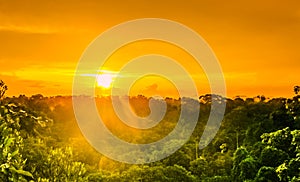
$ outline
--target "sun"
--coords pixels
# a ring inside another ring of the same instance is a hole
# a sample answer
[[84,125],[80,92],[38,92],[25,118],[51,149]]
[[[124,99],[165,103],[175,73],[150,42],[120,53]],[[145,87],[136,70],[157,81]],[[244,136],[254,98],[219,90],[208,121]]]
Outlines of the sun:
[[112,75],[107,73],[102,73],[104,74],[99,74],[97,77],[97,85],[100,87],[106,88],[110,88],[113,81],[113,77]]

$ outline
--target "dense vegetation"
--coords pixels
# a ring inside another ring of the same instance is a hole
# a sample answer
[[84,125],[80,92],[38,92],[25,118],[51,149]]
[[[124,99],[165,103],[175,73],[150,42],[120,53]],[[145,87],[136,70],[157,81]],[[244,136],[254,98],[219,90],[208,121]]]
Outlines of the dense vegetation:
[[[200,105],[200,117],[195,130],[189,141],[179,150],[167,158],[157,162],[143,165],[131,165],[113,161],[100,154],[90,146],[82,136],[75,120],[72,105],[72,97],[44,97],[40,94],[29,97],[22,95],[18,97],[2,98],[7,88],[1,81],[0,119],[0,181],[147,181],[295,181],[300,181],[300,95],[290,99],[283,98],[267,99],[262,96],[254,98],[221,99],[227,104],[226,113],[220,129],[214,140],[204,150],[198,150],[199,139],[204,129],[210,111],[211,95],[204,95],[197,101],[188,98],[187,102],[195,102]],[[122,138],[131,142],[146,143],[157,140],[173,129],[180,113],[180,100],[166,98],[167,106],[167,113],[160,125],[148,132],[132,131],[135,137],[126,135],[124,126],[116,127],[111,113],[105,110],[108,127]],[[145,107],[150,99],[142,96],[129,98],[137,114],[143,116],[149,114],[149,108]],[[109,98],[96,98],[101,113],[101,104],[109,103]]]

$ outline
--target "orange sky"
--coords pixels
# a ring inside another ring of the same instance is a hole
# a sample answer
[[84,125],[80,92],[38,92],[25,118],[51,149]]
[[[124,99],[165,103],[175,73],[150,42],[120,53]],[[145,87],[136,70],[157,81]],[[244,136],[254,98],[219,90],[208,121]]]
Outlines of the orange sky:
[[[93,39],[107,29],[122,22],[139,18],[163,18],[173,20],[186,25],[198,32],[209,44],[218,58],[223,69],[227,85],[228,96],[245,95],[250,97],[263,94],[269,97],[293,96],[293,86],[300,83],[300,56],[299,52],[300,32],[300,1],[296,0],[278,1],[271,0],[261,1],[257,0],[247,1],[218,1],[214,0],[208,1],[173,1],[169,0],[161,1],[156,0],[148,1],[102,1],[95,0],[81,1],[77,0],[57,1],[40,1],[36,0],[20,1],[12,0],[8,1],[0,0],[0,79],[4,80],[9,88],[7,96],[23,94],[30,95],[38,93],[45,95],[71,95],[73,74],[79,59],[84,50]],[[150,88],[154,83],[149,81],[149,85],[145,84],[140,87]],[[109,69],[116,71],[111,65]]]

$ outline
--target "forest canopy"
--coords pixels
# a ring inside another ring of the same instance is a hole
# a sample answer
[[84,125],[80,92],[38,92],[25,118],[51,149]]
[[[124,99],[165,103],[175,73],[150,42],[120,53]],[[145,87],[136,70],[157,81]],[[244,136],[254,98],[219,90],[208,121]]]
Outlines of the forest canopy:
[[[15,97],[5,97],[6,85],[1,80],[0,85],[0,170],[0,181],[150,181],[267,181],[300,181],[300,103],[299,88],[295,87],[295,96],[291,98],[278,98],[268,99],[263,96],[245,99],[238,97],[234,99],[225,98],[221,101],[226,103],[226,113],[216,137],[203,151],[198,149],[199,139],[205,128],[211,107],[211,94],[201,96],[198,100],[188,98],[187,102],[194,102],[200,105],[200,116],[196,127],[188,142],[172,155],[162,160],[153,163],[136,165],[127,164],[111,160],[96,151],[86,140],[82,135],[75,118],[72,105],[72,96],[45,97],[39,94],[29,97],[22,95]],[[100,112],[104,112],[108,128],[123,140],[134,143],[149,143],[158,140],[170,132],[176,124],[180,114],[181,106],[181,99],[164,98],[167,104],[167,111],[161,123],[150,131],[140,131],[119,125],[111,115],[109,110],[102,111],[101,108],[106,108],[110,101],[109,97],[95,98]],[[131,105],[136,114],[140,116],[147,116],[149,112],[149,98],[140,95],[130,98]],[[176,145],[176,141],[171,141],[169,145]],[[161,149],[168,151],[168,145]],[[194,112],[192,107],[190,112]]]

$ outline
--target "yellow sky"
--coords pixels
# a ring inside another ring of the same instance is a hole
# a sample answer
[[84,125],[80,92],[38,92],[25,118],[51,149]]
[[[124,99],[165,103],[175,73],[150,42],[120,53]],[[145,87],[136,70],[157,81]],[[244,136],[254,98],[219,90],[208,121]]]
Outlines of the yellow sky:
[[[270,97],[287,96],[293,96],[292,87],[300,83],[300,56],[299,51],[300,33],[300,1],[296,0],[279,1],[275,0],[229,1],[214,0],[208,1],[197,0],[193,1],[173,1],[169,0],[161,1],[156,0],[148,1],[131,0],[127,1],[103,1],[95,0],[81,1],[77,0],[57,1],[42,1],[37,0],[19,1],[12,0],[8,1],[0,0],[0,78],[6,82],[9,88],[7,93],[9,96],[23,94],[30,95],[38,93],[45,95],[71,95],[73,74],[80,56],[88,45],[94,38],[107,29],[122,22],[139,18],[164,18],[182,23],[198,32],[209,44],[218,58],[223,69],[227,87],[228,96],[245,95],[250,97],[263,94]],[[140,90],[150,88],[156,83],[149,81],[140,86]],[[118,59],[114,59],[115,63],[110,63],[109,69],[116,71],[114,65],[119,65]],[[132,47],[132,52],[137,53],[156,51],[148,48],[134,52]],[[172,48],[166,48],[168,55]],[[201,80],[197,86],[202,89]],[[123,53],[118,55],[124,59]],[[164,87],[157,84],[159,89]]]

